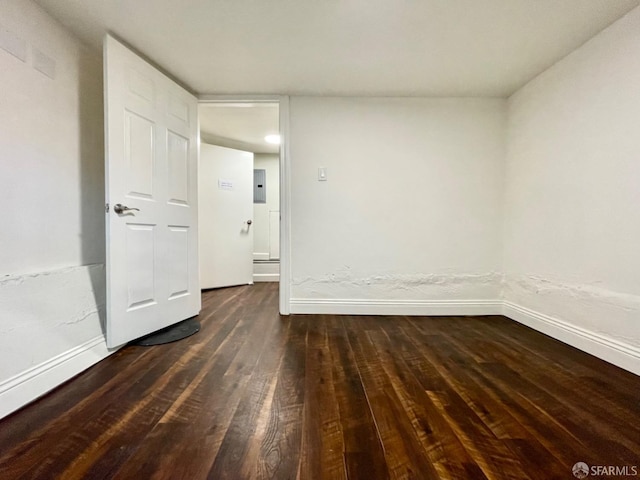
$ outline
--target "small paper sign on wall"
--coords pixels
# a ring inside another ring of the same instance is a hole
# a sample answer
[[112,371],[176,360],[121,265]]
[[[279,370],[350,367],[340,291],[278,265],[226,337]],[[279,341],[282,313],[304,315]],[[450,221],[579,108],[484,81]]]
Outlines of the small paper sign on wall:
[[218,182],[218,186],[220,190],[233,190],[233,183],[231,180],[227,180],[219,179]]

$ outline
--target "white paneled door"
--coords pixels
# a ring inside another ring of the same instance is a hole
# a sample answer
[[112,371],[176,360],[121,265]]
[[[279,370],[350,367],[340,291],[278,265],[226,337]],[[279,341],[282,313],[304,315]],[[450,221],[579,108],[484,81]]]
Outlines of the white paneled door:
[[115,347],[198,314],[201,306],[198,266],[197,230],[198,208],[197,188],[198,134],[196,98],[109,35],[104,42],[105,79],[106,183],[107,219],[106,223],[107,305],[106,337],[108,347]]
[[200,153],[199,186],[200,210],[200,278],[202,288],[213,288],[253,283],[253,153],[202,143]]

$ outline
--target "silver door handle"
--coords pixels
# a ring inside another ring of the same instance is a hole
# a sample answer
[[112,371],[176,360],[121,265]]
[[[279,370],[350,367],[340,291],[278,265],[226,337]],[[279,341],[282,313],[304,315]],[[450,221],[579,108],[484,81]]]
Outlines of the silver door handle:
[[120,214],[126,213],[130,211],[141,211],[137,208],[132,208],[125,206],[121,204],[115,204],[114,209],[115,213]]

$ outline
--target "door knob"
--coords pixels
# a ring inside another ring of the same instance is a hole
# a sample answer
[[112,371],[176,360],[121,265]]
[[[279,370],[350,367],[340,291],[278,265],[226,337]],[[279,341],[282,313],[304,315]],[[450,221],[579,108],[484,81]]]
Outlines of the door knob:
[[252,224],[252,220],[247,220],[246,224],[247,222],[247,225],[251,226],[250,225]]
[[125,206],[121,204],[115,204],[114,209],[115,213],[120,214],[126,213],[130,211],[141,211],[137,208],[132,208]]

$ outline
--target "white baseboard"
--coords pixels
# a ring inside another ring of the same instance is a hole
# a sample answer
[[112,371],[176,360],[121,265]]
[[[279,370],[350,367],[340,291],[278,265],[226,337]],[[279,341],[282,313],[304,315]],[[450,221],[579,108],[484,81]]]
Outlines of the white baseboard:
[[502,302],[498,300],[393,300],[367,299],[315,299],[293,298],[290,302],[290,314],[329,314],[362,315],[419,315],[423,316],[430,315],[502,315]]
[[253,275],[253,279],[254,283],[257,282],[279,282],[280,277],[279,273],[272,273],[266,274],[258,273],[254,273]]
[[254,252],[253,255],[253,260],[269,260],[269,253],[267,252]]
[[640,349],[609,337],[571,324],[561,320],[520,306],[509,302],[503,302],[503,315],[507,317],[574,347],[631,372],[640,376]]
[[29,369],[0,383],[0,419],[29,403],[105,358],[117,350],[108,350],[103,336],[99,336]]

